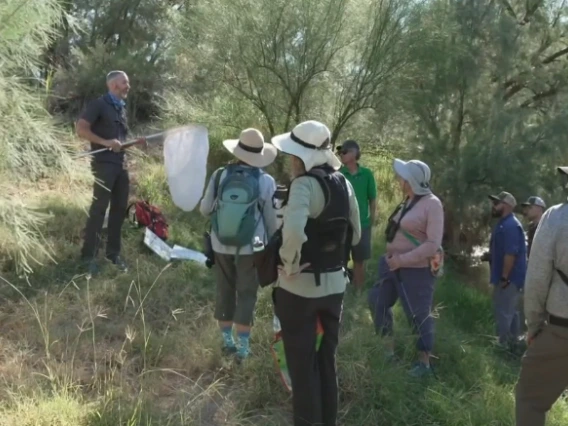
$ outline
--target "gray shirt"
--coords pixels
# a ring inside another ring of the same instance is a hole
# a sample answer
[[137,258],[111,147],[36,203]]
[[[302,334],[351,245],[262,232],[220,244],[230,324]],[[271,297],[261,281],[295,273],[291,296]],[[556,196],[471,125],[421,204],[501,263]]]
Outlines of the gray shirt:
[[533,334],[543,326],[548,314],[568,319],[568,286],[562,280],[555,269],[559,269],[568,275],[568,203],[552,206],[544,214],[537,228],[532,245],[525,284],[524,309],[529,334]]
[[[254,214],[258,222],[255,235],[263,239],[265,244],[267,243],[269,238],[276,232],[276,213],[273,203],[273,196],[276,189],[276,183],[272,176],[261,171],[259,179],[259,207]],[[222,172],[220,182],[225,178],[226,173],[223,167],[215,171],[211,177],[203,198],[200,204],[200,213],[208,218],[213,213],[216,203],[214,187],[217,173]],[[212,231],[211,239],[213,251],[222,254],[237,254],[237,247],[228,246],[222,245]],[[251,244],[243,247],[239,250],[239,254],[245,255],[253,253],[252,244],[251,240]],[[258,220],[262,216],[262,220]]]
[[[116,106],[108,93],[88,103],[80,117],[90,124],[90,130],[96,135],[107,140],[117,139],[122,142],[126,141],[129,131],[126,111],[125,107],[120,108]],[[107,150],[93,155],[93,159],[95,162],[123,164],[125,156],[125,150],[117,153]],[[91,142],[91,150],[97,150],[105,147],[101,145]]]

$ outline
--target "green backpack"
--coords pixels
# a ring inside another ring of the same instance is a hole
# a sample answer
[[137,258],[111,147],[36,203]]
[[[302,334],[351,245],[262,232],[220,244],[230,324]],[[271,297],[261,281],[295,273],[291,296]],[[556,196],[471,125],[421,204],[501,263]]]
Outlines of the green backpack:
[[258,207],[260,190],[259,185],[260,169],[236,164],[230,164],[225,169],[226,175],[221,182],[222,168],[217,173],[215,183],[215,193],[216,203],[211,220],[212,229],[221,244],[235,247],[239,249],[252,243],[255,231],[261,218],[255,220],[255,214]]

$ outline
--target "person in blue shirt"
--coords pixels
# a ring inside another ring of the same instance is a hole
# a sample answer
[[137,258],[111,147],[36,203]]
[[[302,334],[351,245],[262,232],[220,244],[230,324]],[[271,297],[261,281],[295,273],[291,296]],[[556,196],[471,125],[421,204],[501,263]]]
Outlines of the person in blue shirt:
[[493,298],[494,312],[500,346],[516,349],[521,334],[519,321],[518,300],[524,285],[527,263],[526,254],[527,250],[525,236],[522,225],[512,212],[517,204],[514,196],[507,192],[502,192],[498,195],[490,195],[493,204],[492,215],[499,220],[492,232],[490,244],[490,259],[491,283],[494,287]]

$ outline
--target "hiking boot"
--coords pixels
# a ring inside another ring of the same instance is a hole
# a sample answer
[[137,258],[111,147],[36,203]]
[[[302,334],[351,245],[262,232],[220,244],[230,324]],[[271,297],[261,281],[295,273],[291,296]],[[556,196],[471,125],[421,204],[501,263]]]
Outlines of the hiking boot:
[[100,272],[100,269],[97,263],[94,259],[88,259],[90,260],[83,259],[81,262],[81,266],[80,268],[82,273],[86,274],[88,276],[93,277],[97,276]]
[[498,351],[503,352],[510,352],[511,346],[509,343],[497,342],[494,345],[494,346]]
[[235,354],[235,359],[238,365],[242,363],[252,355],[250,351],[250,350],[245,352],[241,350],[237,349],[237,351]]
[[515,356],[523,356],[526,351],[528,347],[525,340],[523,339],[515,339],[510,342],[509,347],[509,351]]
[[413,366],[409,372],[409,375],[417,378],[431,376],[433,373],[431,366],[425,364],[421,362],[416,362]]
[[237,347],[237,355],[240,359],[244,359],[248,358],[251,354],[251,352],[249,348]]
[[237,349],[236,346],[223,346],[221,350],[222,355],[225,356],[233,356],[237,353]]
[[116,266],[119,271],[124,273],[128,272],[128,268],[126,264],[123,259],[119,256],[114,256],[116,257],[107,257],[107,261],[108,259],[112,264]]

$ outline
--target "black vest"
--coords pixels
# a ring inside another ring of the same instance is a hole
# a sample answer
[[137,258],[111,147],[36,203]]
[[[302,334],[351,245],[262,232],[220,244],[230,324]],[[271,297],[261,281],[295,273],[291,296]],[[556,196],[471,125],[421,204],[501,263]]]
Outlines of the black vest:
[[316,286],[320,285],[320,273],[340,271],[345,267],[345,255],[349,223],[349,199],[347,183],[344,176],[329,166],[320,166],[312,169],[304,175],[314,177],[321,186],[325,197],[325,204],[322,213],[316,218],[308,218],[304,231],[308,240],[302,245],[300,265],[310,262],[310,266],[302,272],[315,274]]

